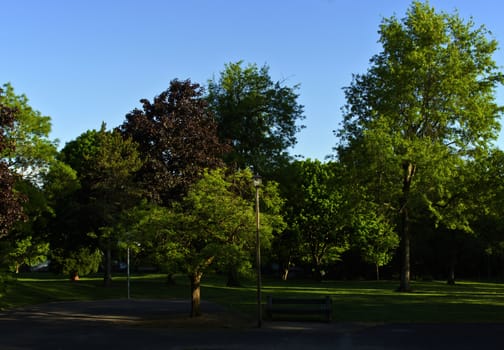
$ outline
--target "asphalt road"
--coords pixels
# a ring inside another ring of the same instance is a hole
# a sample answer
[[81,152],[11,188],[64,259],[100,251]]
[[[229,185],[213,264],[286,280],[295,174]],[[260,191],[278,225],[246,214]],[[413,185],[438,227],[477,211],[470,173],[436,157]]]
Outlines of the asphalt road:
[[230,314],[217,305],[203,302],[202,308],[206,315],[196,320],[188,318],[189,302],[176,300],[111,300],[87,302],[59,302],[12,310],[0,313],[0,350],[43,349],[93,349],[176,349],[180,350],[255,349],[355,349],[360,350],[383,349],[504,349],[504,324],[360,324],[285,322],[264,322],[261,329],[256,328],[253,319]]

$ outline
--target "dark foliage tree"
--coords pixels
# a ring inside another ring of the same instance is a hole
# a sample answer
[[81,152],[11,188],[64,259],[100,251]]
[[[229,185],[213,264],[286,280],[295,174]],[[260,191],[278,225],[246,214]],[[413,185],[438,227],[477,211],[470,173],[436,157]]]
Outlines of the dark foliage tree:
[[74,258],[70,264],[69,258],[73,255],[88,251],[97,252],[96,245],[93,239],[87,235],[91,228],[85,208],[80,202],[80,191],[81,185],[75,170],[67,164],[61,161],[57,161],[51,165],[50,169],[44,177],[43,186],[44,192],[53,213],[47,217],[48,221],[48,240],[51,246],[51,268],[56,272],[60,272],[69,273],[75,275],[82,275],[89,268],[79,266],[74,262],[81,261]]
[[210,169],[222,166],[222,158],[229,148],[219,141],[217,134],[217,125],[207,106],[206,100],[202,98],[203,90],[199,85],[186,81],[173,80],[168,89],[154,98],[153,103],[142,98],[143,109],[136,109],[126,115],[126,121],[119,127],[124,136],[132,138],[139,146],[139,150],[145,162],[139,173],[139,181],[141,186],[150,192],[151,198],[164,204],[180,199],[187,191],[189,185],[197,181],[202,175],[204,169]]
[[142,164],[136,143],[129,138],[123,138],[118,130],[107,132],[104,124],[97,134],[96,145],[96,151],[86,157],[86,165],[81,169],[80,176],[82,188],[88,191],[89,199],[88,204],[98,221],[93,235],[99,239],[100,246],[105,252],[104,283],[110,285],[112,278],[112,249],[117,246],[118,235],[116,228],[120,221],[122,212],[127,209],[133,207],[139,199],[142,191],[137,188],[133,180],[136,173],[140,168]]
[[58,272],[70,273],[73,279],[87,271],[77,264],[83,259],[74,259],[78,255],[82,256],[82,252],[90,252],[94,255],[98,250],[98,245],[95,239],[88,234],[95,231],[101,224],[98,220],[99,218],[89,205],[89,189],[81,184],[81,174],[85,172],[86,160],[97,151],[97,130],[89,130],[79,136],[74,140],[68,142],[58,155],[59,161],[53,165],[44,180],[44,189],[54,211],[54,216],[49,219],[49,239],[51,246],[51,251],[52,268]]
[[286,164],[290,159],[288,149],[296,144],[296,134],[303,126],[296,124],[304,118],[303,111],[303,106],[298,103],[297,85],[293,87],[284,86],[282,82],[273,82],[269,74],[269,66],[260,67],[252,63],[243,68],[243,61],[226,65],[218,80],[209,80],[208,99],[211,109],[217,118],[219,138],[224,142],[231,142],[233,149],[225,158],[227,165],[243,169],[252,165],[256,171],[267,177],[277,168]]
[[[63,196],[62,200],[66,202],[65,206],[59,207],[56,216],[57,225],[61,230],[56,236],[68,238],[63,242],[55,243],[55,248],[60,248],[63,253],[80,251],[81,257],[84,251],[88,251],[94,254],[94,249],[101,248],[105,253],[105,275],[104,280],[107,285],[111,282],[111,253],[117,240],[116,227],[119,223],[122,212],[136,204],[136,200],[140,198],[140,193],[133,181],[133,177],[142,164],[137,150],[137,146],[130,138],[125,138],[117,131],[106,131],[104,123],[99,131],[92,130],[83,134],[73,141],[68,143],[61,152],[61,159],[73,168],[78,186],[74,186],[72,181],[64,181],[57,177],[72,175],[63,166],[55,169],[54,176],[49,184],[60,191],[56,196]],[[83,259],[68,258],[59,260],[70,262],[75,265]]]
[[[14,223],[24,218],[22,207],[21,203],[23,199],[14,189],[17,175],[10,170],[4,158],[0,159],[0,238],[6,236],[9,232]],[[6,135],[7,130],[13,127],[16,119],[17,110],[8,106],[5,100],[6,96],[3,90],[0,87],[0,154],[4,154],[10,150],[14,150],[15,146],[11,140]]]

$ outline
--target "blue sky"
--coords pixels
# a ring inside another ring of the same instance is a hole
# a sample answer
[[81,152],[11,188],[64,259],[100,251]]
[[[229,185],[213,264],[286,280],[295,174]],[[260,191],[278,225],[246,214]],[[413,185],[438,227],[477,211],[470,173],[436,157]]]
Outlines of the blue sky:
[[[323,160],[331,152],[337,141],[331,132],[339,126],[344,99],[342,88],[349,85],[353,74],[366,72],[371,56],[380,51],[377,31],[382,18],[394,15],[402,19],[411,2],[404,0],[96,0],[0,0],[0,48],[0,83],[10,82],[18,94],[26,94],[32,107],[51,117],[53,126],[52,138],[59,138],[61,146],[89,129],[98,129],[104,120],[110,128],[122,124],[126,113],[140,106],[140,98],[152,98],[166,89],[172,79],[189,79],[204,86],[211,77],[217,77],[227,63],[242,60],[247,63],[268,64],[273,80],[283,80],[289,87],[300,83],[299,102],[305,106],[305,128],[298,136],[298,143],[292,153]],[[499,0],[431,0],[430,4],[437,9],[452,13],[456,8],[463,19],[471,17],[477,25],[485,25],[503,47],[504,43],[503,1]],[[504,58],[502,48],[494,57],[500,66],[504,66]],[[498,102],[504,104],[503,97],[499,91]]]

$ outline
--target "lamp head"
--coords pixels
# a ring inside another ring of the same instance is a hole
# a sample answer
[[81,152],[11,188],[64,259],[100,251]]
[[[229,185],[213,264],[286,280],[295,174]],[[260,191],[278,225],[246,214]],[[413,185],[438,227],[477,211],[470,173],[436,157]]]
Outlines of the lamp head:
[[262,183],[262,178],[259,174],[255,174],[253,177],[253,183],[256,188],[259,187]]

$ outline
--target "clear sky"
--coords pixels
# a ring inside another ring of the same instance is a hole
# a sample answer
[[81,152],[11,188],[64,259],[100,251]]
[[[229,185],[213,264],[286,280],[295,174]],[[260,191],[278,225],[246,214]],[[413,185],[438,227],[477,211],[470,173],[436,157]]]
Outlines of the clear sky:
[[[140,106],[140,98],[152,98],[165,90],[173,79],[189,79],[204,86],[211,77],[217,77],[227,63],[242,60],[247,63],[268,64],[272,80],[283,80],[289,87],[300,83],[299,101],[305,108],[305,128],[298,136],[298,143],[292,153],[320,159],[331,153],[337,141],[331,131],[338,128],[344,99],[342,88],[350,84],[352,74],[364,73],[369,66],[369,58],[380,51],[377,31],[382,18],[395,15],[401,19],[412,2],[405,0],[20,0],[0,0],[0,83],[11,82],[17,94],[26,94],[32,107],[51,117],[53,128],[51,138],[59,138],[61,146],[89,129],[98,129],[104,120],[109,128],[120,125],[128,112]],[[453,13],[456,8],[463,19],[472,17],[476,25],[485,25],[504,48],[504,2],[500,0],[430,0],[435,9]],[[504,56],[501,48],[494,57],[500,66],[504,66]],[[497,101],[504,104],[504,93]]]

